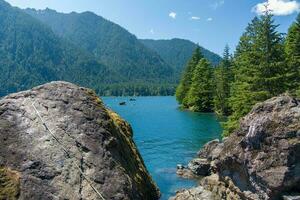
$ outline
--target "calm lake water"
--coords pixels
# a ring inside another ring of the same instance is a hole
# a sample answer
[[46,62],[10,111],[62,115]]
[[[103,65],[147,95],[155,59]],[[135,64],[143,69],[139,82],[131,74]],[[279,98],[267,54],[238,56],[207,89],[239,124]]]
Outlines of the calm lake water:
[[[182,111],[178,109],[178,105],[174,97],[137,97],[135,101],[129,101],[130,97],[105,97],[102,98],[106,105],[118,113],[132,125],[134,132],[134,139],[150,173],[159,187],[162,194],[162,200],[166,200],[171,196],[175,194],[176,190],[183,188],[188,188],[194,186],[195,182],[183,179],[176,176],[176,165],[181,163],[186,165],[191,159],[195,157],[197,152],[203,144],[213,139],[219,138],[221,133],[221,128],[214,114],[208,114],[194,113],[186,111]],[[126,101],[127,106],[120,106],[119,102]]]

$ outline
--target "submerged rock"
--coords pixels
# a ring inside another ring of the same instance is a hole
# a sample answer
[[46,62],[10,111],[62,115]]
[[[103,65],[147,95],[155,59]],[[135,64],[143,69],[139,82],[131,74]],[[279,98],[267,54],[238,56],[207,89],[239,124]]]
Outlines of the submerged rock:
[[216,140],[206,144],[202,150],[198,153],[200,159],[206,159],[210,163],[211,175],[204,178],[200,184],[203,189],[212,192],[213,199],[282,199],[284,195],[300,191],[300,101],[287,95],[283,95],[266,101],[255,106],[250,113],[241,120],[240,127],[236,132],[221,142]]
[[[64,82],[52,82],[26,91],[4,97],[0,102],[0,199],[79,199],[101,199],[95,190],[100,192],[105,199],[159,199],[159,191],[149,175],[141,157],[132,139],[132,130],[129,124],[122,119],[115,113],[105,108],[101,100],[89,89],[78,87],[72,84]],[[33,104],[51,131],[55,134],[56,139],[46,130],[34,109]],[[93,189],[84,175],[90,179]]]

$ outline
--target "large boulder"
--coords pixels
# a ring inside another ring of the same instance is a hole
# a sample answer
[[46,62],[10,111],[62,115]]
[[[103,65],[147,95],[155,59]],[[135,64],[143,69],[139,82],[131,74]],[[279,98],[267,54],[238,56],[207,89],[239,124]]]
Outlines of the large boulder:
[[[0,199],[70,199],[74,200],[85,199],[101,199],[100,194],[106,199],[150,199],[159,199],[159,191],[149,175],[141,157],[132,139],[132,130],[129,124],[122,119],[115,113],[105,108],[101,100],[91,90],[64,82],[51,82],[28,91],[12,94],[4,98],[0,102]],[[45,123],[41,121],[39,114]],[[45,125],[50,129],[47,131]]]
[[300,101],[287,95],[283,95],[268,100],[255,106],[250,113],[241,120],[240,128],[222,142],[213,141],[204,146],[203,150],[199,151],[199,157],[203,159],[207,159],[210,163],[211,172],[213,177],[217,177],[217,181],[212,181],[211,176],[206,177],[202,180],[200,185],[206,190],[211,191],[216,199],[230,199],[229,194],[236,195],[233,199],[280,199],[285,195],[293,194],[300,191]]

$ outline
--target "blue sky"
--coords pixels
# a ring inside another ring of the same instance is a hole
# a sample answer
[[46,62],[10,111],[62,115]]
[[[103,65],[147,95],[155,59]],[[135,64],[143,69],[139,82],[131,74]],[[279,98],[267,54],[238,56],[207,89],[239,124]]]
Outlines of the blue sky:
[[278,30],[285,33],[296,17],[300,9],[300,0],[8,0],[12,5],[24,8],[30,7],[31,8],[43,9],[47,7],[54,9],[61,12],[69,12],[74,11],[78,12],[87,11],[91,11],[122,26],[139,38],[163,39],[178,38],[188,39],[199,44],[204,47],[221,55],[225,45],[228,43],[233,50],[245,28],[254,16],[262,12],[264,8],[262,3],[269,1],[269,5],[274,12],[276,23],[281,25]]

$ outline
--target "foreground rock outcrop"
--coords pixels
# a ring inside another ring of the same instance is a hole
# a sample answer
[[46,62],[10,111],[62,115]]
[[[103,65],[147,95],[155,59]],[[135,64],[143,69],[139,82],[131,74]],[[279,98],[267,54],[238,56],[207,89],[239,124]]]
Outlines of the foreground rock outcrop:
[[[273,98],[255,106],[250,113],[241,120],[240,128],[229,137],[220,142],[217,140],[207,143],[198,154],[199,157],[189,163],[188,170],[196,175],[206,175],[201,181],[199,187],[188,190],[179,191],[174,199],[178,200],[185,199],[204,199],[203,195],[208,196],[212,199],[273,199],[292,198],[293,195],[299,195],[300,189],[300,101],[287,95]],[[210,163],[210,167],[205,166],[207,162]]]
[[[129,124],[122,119],[115,113],[106,109],[100,99],[89,89],[78,87],[72,84],[64,82],[53,82],[26,91],[10,95],[4,98],[0,102],[0,199],[68,199],[72,200],[87,199],[101,199],[94,190],[99,191],[105,199],[150,199],[159,199],[159,192],[148,173],[141,157],[132,139],[132,130]],[[56,135],[56,139],[46,130],[34,109],[32,102],[50,129]],[[94,189],[90,186],[84,175],[89,178]],[[64,147],[66,152],[61,148]]]

